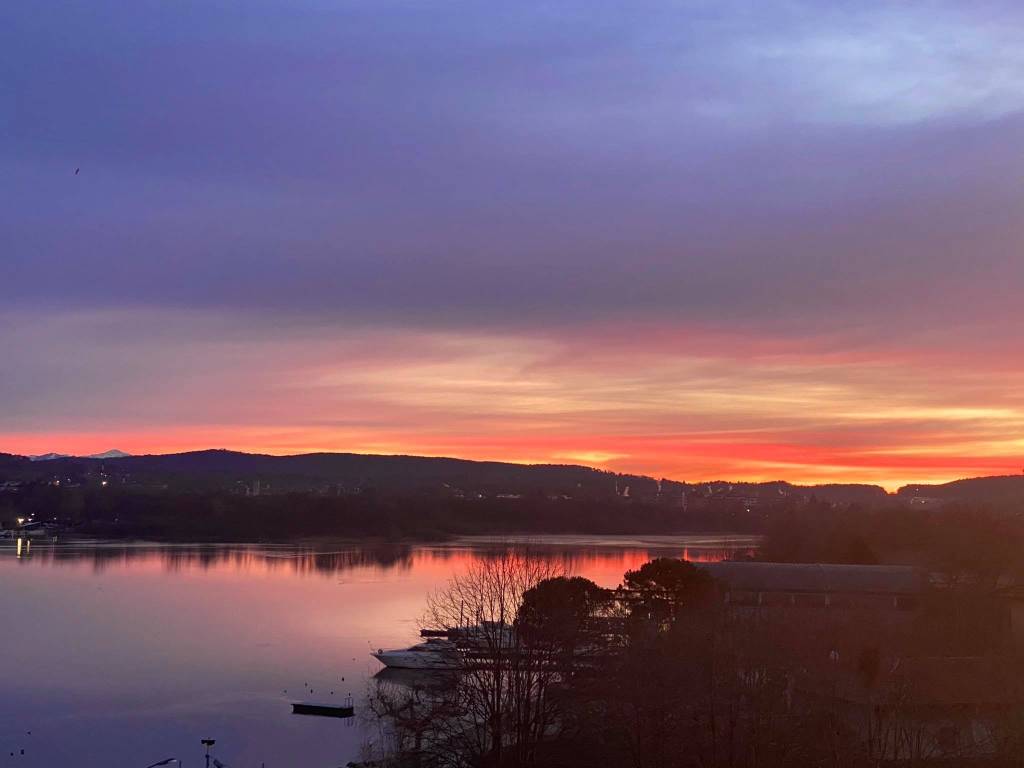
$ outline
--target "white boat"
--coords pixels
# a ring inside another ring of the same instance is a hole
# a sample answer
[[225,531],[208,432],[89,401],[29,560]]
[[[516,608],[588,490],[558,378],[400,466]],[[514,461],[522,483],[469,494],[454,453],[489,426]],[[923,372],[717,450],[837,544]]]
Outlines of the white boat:
[[457,651],[454,643],[446,639],[433,639],[404,649],[385,650],[379,649],[371,654],[387,667],[402,669],[455,669],[458,665]]

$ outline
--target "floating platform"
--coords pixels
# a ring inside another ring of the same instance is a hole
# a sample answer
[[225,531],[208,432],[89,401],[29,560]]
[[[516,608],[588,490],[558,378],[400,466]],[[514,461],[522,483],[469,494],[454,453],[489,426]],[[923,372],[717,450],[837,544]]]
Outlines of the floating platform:
[[324,705],[308,703],[292,703],[293,714],[340,718],[349,718],[354,716],[354,709],[353,705],[341,706]]

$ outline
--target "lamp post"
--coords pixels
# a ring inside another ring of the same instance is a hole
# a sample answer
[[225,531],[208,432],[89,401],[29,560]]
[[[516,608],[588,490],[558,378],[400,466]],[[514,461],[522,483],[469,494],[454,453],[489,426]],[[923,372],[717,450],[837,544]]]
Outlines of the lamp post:
[[210,753],[210,749],[215,743],[215,739],[201,739],[201,743],[205,748],[206,753],[205,756],[205,762],[206,768],[210,768],[210,762],[211,758]]

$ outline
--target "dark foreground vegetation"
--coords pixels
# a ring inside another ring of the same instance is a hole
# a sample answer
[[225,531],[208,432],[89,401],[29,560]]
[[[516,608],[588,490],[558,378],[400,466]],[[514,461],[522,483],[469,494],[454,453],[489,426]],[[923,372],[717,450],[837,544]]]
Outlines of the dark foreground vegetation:
[[377,676],[370,697],[374,734],[366,744],[366,764],[399,768],[632,766],[636,768],[794,766],[1017,766],[1024,761],[1024,676],[1014,599],[963,569],[959,581],[909,569],[874,566],[794,566],[745,563],[698,567],[682,561],[661,558],[625,574],[620,588],[607,591],[583,578],[571,578],[520,552],[481,563],[430,598],[422,626],[457,638],[458,668],[444,673],[386,669]]

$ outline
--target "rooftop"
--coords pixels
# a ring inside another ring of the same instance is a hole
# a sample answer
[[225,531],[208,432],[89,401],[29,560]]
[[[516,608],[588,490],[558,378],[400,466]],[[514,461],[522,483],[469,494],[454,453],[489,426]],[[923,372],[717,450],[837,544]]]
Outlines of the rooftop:
[[768,563],[757,562],[718,562],[698,565],[731,589],[738,591],[776,592],[859,593],[894,595],[908,595],[921,593],[927,584],[927,577],[922,571],[910,566]]

